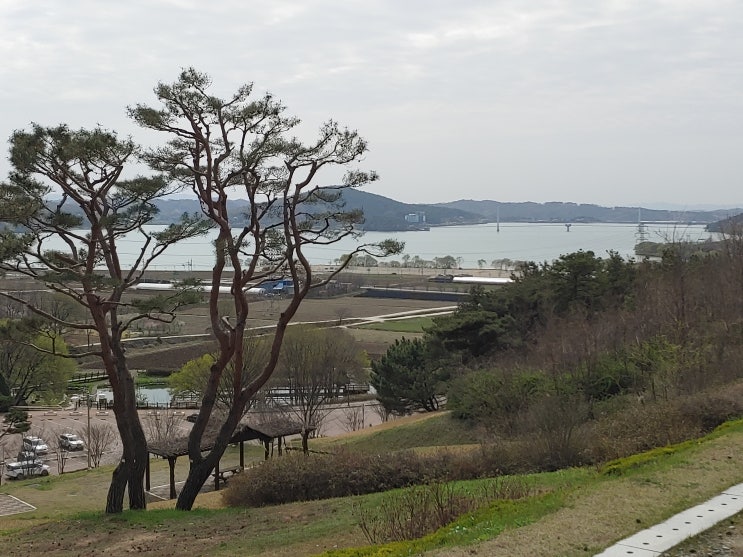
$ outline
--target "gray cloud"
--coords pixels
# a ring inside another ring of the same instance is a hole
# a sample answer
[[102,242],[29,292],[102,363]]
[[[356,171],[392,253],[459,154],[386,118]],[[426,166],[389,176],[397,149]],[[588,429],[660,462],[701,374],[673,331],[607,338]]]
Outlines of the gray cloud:
[[[465,197],[507,200],[564,200],[614,205],[656,202],[742,204],[743,163],[738,153],[743,135],[743,6],[736,2],[536,0],[526,4],[514,1],[332,1],[132,0],[126,3],[85,0],[41,0],[30,4],[0,0],[0,101],[4,109],[0,132],[3,138],[32,121],[90,126],[99,123],[149,141],[125,119],[125,106],[152,100],[151,89],[159,81],[171,81],[182,67],[191,65],[214,76],[215,88],[224,95],[245,81],[254,81],[258,90],[272,90],[312,130],[330,116],[361,131],[372,147],[366,162],[384,178],[371,191],[406,201],[441,201]],[[1,161],[0,176],[9,168]]]

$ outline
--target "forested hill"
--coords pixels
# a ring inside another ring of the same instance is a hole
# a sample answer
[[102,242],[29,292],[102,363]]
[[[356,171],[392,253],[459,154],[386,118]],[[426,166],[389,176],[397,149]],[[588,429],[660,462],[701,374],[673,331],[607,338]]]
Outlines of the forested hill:
[[[347,209],[363,209],[365,217],[364,230],[394,231],[418,229],[425,225],[432,226],[463,224],[473,224],[487,222],[484,217],[464,210],[434,205],[402,203],[382,196],[350,188],[343,193]],[[160,212],[153,224],[165,224],[177,221],[183,213],[199,212],[199,206],[195,201],[188,199],[168,199],[156,201]],[[248,201],[237,199],[231,202],[230,210],[235,216],[246,211]],[[425,212],[425,223],[410,223],[405,220],[407,214]],[[239,222],[235,221],[239,227]]]
[[488,222],[486,218],[470,210],[429,204],[410,204],[402,203],[386,197],[356,189],[345,190],[343,196],[348,208],[361,208],[364,212],[365,218],[364,229],[369,230],[379,230],[386,231],[403,230],[416,227],[416,224],[406,223],[405,216],[412,213],[425,213],[425,223],[418,223],[418,227],[423,224],[434,226],[462,224],[472,224]]
[[553,202],[541,203],[527,202],[511,203],[486,200],[461,200],[442,204],[438,206],[474,212],[491,222],[498,220],[502,222],[611,222],[615,223],[656,222],[682,222],[706,224],[715,222],[743,212],[743,209],[729,209],[708,211],[694,210],[657,210],[634,207],[606,207],[590,204],[579,204],[567,202]]
[[[425,225],[432,226],[494,222],[498,219],[502,222],[595,222],[632,223],[640,221],[647,222],[684,222],[706,224],[713,223],[740,213],[743,209],[700,211],[655,210],[634,207],[602,207],[597,205],[562,202],[536,203],[532,202],[508,203],[489,200],[462,200],[439,204],[412,204],[402,203],[386,197],[361,190],[352,189],[344,192],[347,209],[363,209],[366,218],[363,228],[367,230],[394,231],[420,228]],[[198,203],[190,199],[168,199],[157,202],[160,212],[155,223],[162,224],[177,221],[184,212],[193,213],[199,211]],[[232,202],[231,212],[235,215],[245,211],[248,202],[239,199]],[[411,213],[425,213],[425,223],[409,223],[404,218]]]
[[718,222],[710,224],[707,228],[710,232],[724,232],[729,233],[735,230],[741,230],[743,226],[743,212],[725,219]]

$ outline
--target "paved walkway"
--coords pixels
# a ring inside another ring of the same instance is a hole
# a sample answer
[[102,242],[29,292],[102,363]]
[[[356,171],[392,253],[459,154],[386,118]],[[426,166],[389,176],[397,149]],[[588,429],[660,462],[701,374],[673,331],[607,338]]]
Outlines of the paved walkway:
[[743,484],[738,484],[727,489],[720,495],[713,498],[708,501],[680,513],[657,525],[642,531],[622,540],[594,557],[656,557],[686,540],[699,534],[731,516],[743,511]]
[[35,510],[35,507],[13,496],[5,494],[0,494],[0,516],[4,516],[23,513]]

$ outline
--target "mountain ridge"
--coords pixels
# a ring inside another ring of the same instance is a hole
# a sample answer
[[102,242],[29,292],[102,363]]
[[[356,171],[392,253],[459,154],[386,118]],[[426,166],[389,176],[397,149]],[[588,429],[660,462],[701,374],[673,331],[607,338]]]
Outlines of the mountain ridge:
[[[672,222],[709,225],[743,213],[743,209],[696,210],[651,209],[639,207],[604,207],[594,204],[581,204],[570,202],[506,202],[465,199],[444,203],[403,203],[390,198],[356,189],[344,190],[343,196],[347,209],[362,209],[366,219],[361,228],[368,231],[394,231],[419,230],[434,226],[471,225],[492,222],[545,223],[605,223]],[[183,213],[199,212],[199,205],[194,199],[160,199],[157,203],[160,212],[152,224],[166,224],[177,221]],[[230,209],[233,214],[244,212],[248,206],[247,200],[237,199],[232,201]],[[425,221],[413,222],[406,221],[406,215],[425,213]]]

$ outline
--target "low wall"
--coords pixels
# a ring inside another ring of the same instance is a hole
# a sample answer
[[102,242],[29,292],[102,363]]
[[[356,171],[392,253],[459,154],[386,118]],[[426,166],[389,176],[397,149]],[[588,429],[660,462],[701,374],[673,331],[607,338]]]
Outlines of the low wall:
[[466,299],[470,293],[451,292],[428,290],[396,289],[392,288],[362,287],[359,296],[374,298],[410,299],[453,302],[457,303]]

